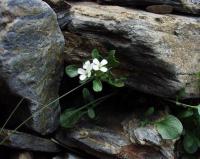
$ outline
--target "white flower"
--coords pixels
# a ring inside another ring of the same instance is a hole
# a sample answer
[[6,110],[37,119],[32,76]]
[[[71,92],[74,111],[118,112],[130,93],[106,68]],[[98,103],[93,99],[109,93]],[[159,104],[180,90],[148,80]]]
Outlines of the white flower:
[[107,72],[108,69],[104,66],[109,62],[105,59],[103,59],[100,63],[99,60],[95,58],[93,61],[93,65],[92,63],[93,70],[98,71],[99,70],[103,72]]
[[83,68],[79,68],[78,70],[78,74],[80,74],[79,79],[83,81],[84,80],[87,78],[91,77],[92,65],[94,65],[89,62],[91,61],[87,61],[83,64]]

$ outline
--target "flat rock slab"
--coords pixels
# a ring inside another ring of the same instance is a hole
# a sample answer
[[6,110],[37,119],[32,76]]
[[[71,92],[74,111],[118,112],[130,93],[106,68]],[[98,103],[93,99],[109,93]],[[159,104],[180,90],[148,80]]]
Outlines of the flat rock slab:
[[[46,3],[39,0],[4,0],[0,2],[0,79],[4,81],[8,86],[10,93],[27,99],[29,103],[26,109],[27,116],[32,114],[38,110],[44,105],[49,103],[58,97],[58,91],[60,79],[62,72],[62,59],[61,55],[64,44],[64,39],[57,22],[56,14],[54,12]],[[60,110],[58,101],[50,106],[41,113],[35,114],[27,126],[29,126],[36,131],[42,134],[50,133],[56,129],[58,125],[58,117]]]
[[68,30],[64,32],[66,41],[65,54],[65,60],[69,63],[80,63],[84,59],[88,58],[92,49],[97,48],[104,52],[115,49],[116,50],[116,54],[122,64],[120,69],[118,71],[120,75],[129,75],[127,85],[135,89],[148,93],[160,96],[171,97],[175,97],[181,89],[185,88],[185,94],[182,98],[194,98],[200,96],[200,90],[198,87],[198,79],[195,74],[199,72],[200,68],[200,27],[199,18],[195,17],[189,17],[174,15],[163,15],[155,14],[139,10],[130,9],[116,6],[104,6],[88,2],[83,2],[81,3],[71,3],[71,7],[67,23],[64,28]]
[[51,140],[35,136],[25,133],[19,132],[15,132],[8,130],[4,130],[0,135],[0,141],[4,140],[4,138],[6,138],[5,142],[2,145],[13,148],[28,150],[34,151],[47,152],[59,152],[60,150],[58,146],[53,142]]
[[80,150],[85,151],[90,154],[102,159],[114,159],[118,158],[127,159],[161,159],[166,159],[160,152],[149,146],[133,145],[130,141],[126,136],[122,134],[122,132],[91,124],[92,125],[83,125],[79,127],[79,126],[74,129],[70,130],[60,130],[56,136],[56,139],[61,143],[68,146],[68,147],[80,149]]

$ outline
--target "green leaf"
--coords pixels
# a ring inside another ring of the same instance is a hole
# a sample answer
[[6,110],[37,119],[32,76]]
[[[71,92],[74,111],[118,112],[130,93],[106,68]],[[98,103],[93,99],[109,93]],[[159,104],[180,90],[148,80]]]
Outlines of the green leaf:
[[198,144],[199,140],[198,139],[195,135],[187,133],[184,137],[183,141],[183,145],[186,152],[191,153],[191,154],[196,152],[198,149]]
[[87,88],[83,88],[82,95],[83,93],[83,98],[86,99],[90,98],[91,95],[90,94],[89,90]]
[[95,117],[95,113],[94,109],[90,108],[89,110],[88,108],[88,116],[92,119],[96,118]]
[[93,49],[92,52],[92,58],[94,59],[95,58],[99,59],[100,57],[99,51],[97,49]]
[[118,79],[110,78],[108,81],[109,84],[114,86],[117,87],[124,87],[125,86],[124,81],[124,79]]
[[62,127],[66,128],[70,128],[74,126],[86,112],[85,111],[81,111],[76,109],[69,108],[71,109],[67,109],[61,114],[60,119],[60,123]]
[[149,116],[153,114],[155,110],[154,107],[152,107],[148,108],[149,109],[145,112],[145,116]]
[[90,92],[87,88],[84,88],[82,92],[84,100],[86,101],[84,102],[90,102],[94,100],[94,99]]
[[116,59],[115,54],[115,50],[111,50],[108,54],[109,54],[107,59],[108,63],[107,66],[110,67],[117,67],[119,65],[119,61]]
[[77,76],[78,74],[78,70],[77,66],[73,65],[70,65],[66,67],[65,70],[66,74],[70,77],[72,78]]
[[200,103],[197,107],[198,113],[200,116]]
[[167,116],[163,119],[162,120],[155,123],[156,128],[159,133],[162,137],[164,139],[175,139],[179,137],[182,133],[183,129],[182,123],[179,120],[179,119],[174,116],[170,115]]
[[190,117],[194,114],[193,111],[194,110],[189,109],[187,110],[186,110],[180,113],[179,116],[181,118],[186,118]]
[[103,87],[101,81],[97,79],[95,80],[93,80],[93,90],[96,92],[98,92],[102,91]]

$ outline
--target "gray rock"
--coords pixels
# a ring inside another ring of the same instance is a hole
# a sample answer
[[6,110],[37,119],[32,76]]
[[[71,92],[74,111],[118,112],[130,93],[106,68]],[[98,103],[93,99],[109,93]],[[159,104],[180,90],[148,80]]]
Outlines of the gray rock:
[[[62,130],[57,133],[56,138],[57,141],[69,147],[79,149],[84,151],[101,159],[114,159],[118,158],[127,159],[161,159],[165,159],[165,157],[158,151],[152,147],[148,146],[144,146],[136,144],[132,144],[128,137],[125,134],[122,129],[119,128],[115,129],[111,128],[114,125],[110,125],[110,128],[96,125],[97,124],[88,124],[82,123],[79,125],[77,125],[77,127],[73,129],[69,130]],[[114,127],[120,127],[120,123]],[[105,117],[104,119],[108,117],[104,116]],[[114,121],[115,119],[112,120]]]
[[168,159],[174,159],[175,157],[175,144],[177,140],[166,140],[162,139],[162,138],[156,129],[153,125],[147,125],[142,127],[140,123],[141,123],[141,119],[138,119],[136,114],[133,114],[130,116],[122,122],[122,125],[124,130],[129,137],[132,143],[137,144],[143,145],[147,145],[159,148],[163,155]]
[[[54,12],[46,3],[39,0],[5,0],[0,2],[0,79],[4,81],[8,85],[10,92],[27,99],[29,103],[27,111],[27,115],[32,114],[38,110],[44,105],[47,104],[54,99],[58,97],[58,90],[62,67],[61,53],[64,45],[64,39],[57,23],[56,15]],[[58,117],[60,110],[58,102],[50,106],[41,113],[34,115],[31,121],[28,125],[36,131],[43,134],[49,133],[55,130],[58,124]]]
[[199,18],[174,15],[160,15],[138,10],[131,9],[115,6],[103,6],[92,3],[71,3],[70,15],[66,26],[65,26],[68,31],[64,32],[66,41],[65,54],[65,60],[69,63],[77,63],[88,57],[93,48],[98,48],[104,52],[108,50],[115,49],[122,66],[118,71],[120,75],[129,75],[127,85],[138,90],[155,95],[169,97],[175,97],[181,89],[185,88],[185,94],[184,98],[192,97],[193,98],[200,96],[196,74],[200,69],[199,60],[200,62],[200,27]]
[[200,14],[200,6],[198,1],[188,0],[98,0],[99,3],[104,4],[110,4],[126,6],[141,6],[156,5],[169,5],[173,6],[174,10],[185,13]]
[[79,147],[89,153],[91,153],[94,151],[99,155],[97,156],[101,156],[101,153],[105,154],[108,158],[109,155],[116,155],[120,153],[120,149],[124,146],[129,145],[130,143],[129,139],[128,139],[120,134],[108,129],[100,127],[93,125],[87,125],[85,126],[81,126],[76,129],[74,129],[70,131],[62,131],[58,133],[56,139],[62,143],[71,147]]
[[53,142],[51,140],[35,136],[26,133],[18,132],[14,132],[10,130],[4,130],[0,135],[0,141],[4,140],[6,138],[5,142],[2,143],[2,145],[13,148],[21,149],[26,150],[36,151],[45,152],[59,152],[60,150],[58,146]]

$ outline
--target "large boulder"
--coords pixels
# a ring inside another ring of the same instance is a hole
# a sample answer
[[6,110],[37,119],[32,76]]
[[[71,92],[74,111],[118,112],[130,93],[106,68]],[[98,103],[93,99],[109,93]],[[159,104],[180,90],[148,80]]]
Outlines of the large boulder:
[[81,3],[71,3],[70,15],[64,33],[66,39],[65,56],[65,60],[69,63],[75,63],[80,62],[85,58],[89,56],[92,49],[97,48],[104,51],[114,49],[116,50],[117,56],[122,64],[121,68],[118,72],[129,76],[127,83],[128,86],[144,92],[160,96],[171,97],[175,97],[179,91],[185,88],[185,97],[200,97],[196,73],[200,72],[200,38],[199,34],[200,26],[199,19],[194,17],[189,17],[174,15],[163,15],[155,14],[139,10],[130,9],[116,6],[102,6],[94,3],[86,2]]
[[56,14],[54,12],[46,3],[39,0],[5,0],[0,2],[0,79],[5,82],[8,87],[10,92],[26,99],[29,102],[28,107],[26,114],[34,116],[28,125],[38,132],[44,134],[54,131],[58,125],[58,117],[60,110],[58,102],[54,103],[40,113],[33,115],[36,111],[40,109],[45,105],[49,103],[53,100],[58,97],[58,90],[62,67],[61,53],[64,46],[64,39],[57,22]]
[[111,4],[125,6],[131,6],[136,7],[134,6],[144,7],[150,5],[169,5],[173,7],[175,11],[186,13],[195,14],[200,14],[200,3],[199,1],[191,0],[98,0],[99,3],[104,4]]

